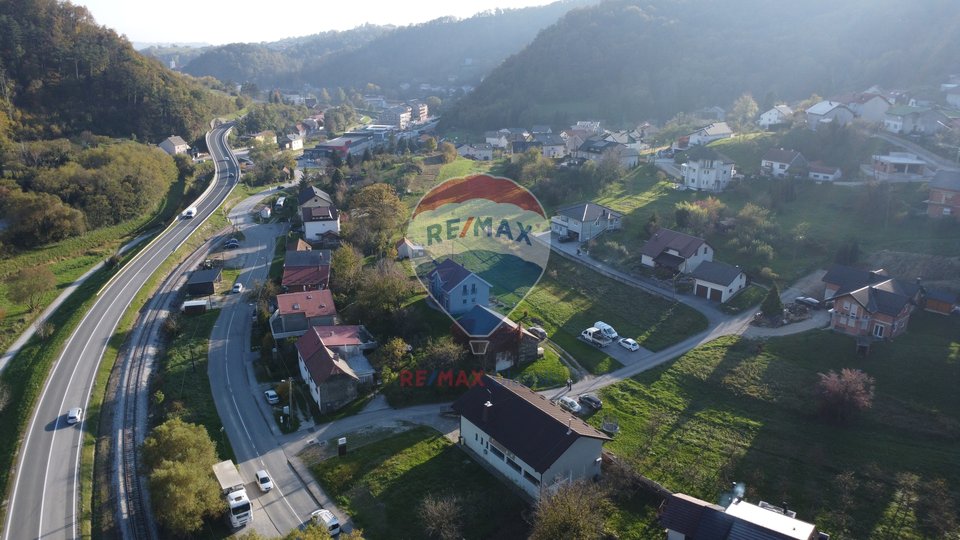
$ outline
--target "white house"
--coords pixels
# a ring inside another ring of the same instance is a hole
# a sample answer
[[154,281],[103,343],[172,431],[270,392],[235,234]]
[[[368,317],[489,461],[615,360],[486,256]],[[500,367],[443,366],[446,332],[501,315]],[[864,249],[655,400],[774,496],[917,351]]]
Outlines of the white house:
[[761,172],[767,175],[777,177],[785,177],[791,174],[795,174],[798,170],[807,166],[807,161],[801,153],[792,150],[788,150],[781,148],[772,148],[765,153],[761,159]]
[[413,259],[425,256],[425,251],[423,246],[415,243],[405,237],[404,237],[395,244],[397,252],[397,256],[399,260],[408,259]]
[[688,145],[705,145],[716,140],[733,137],[734,133],[726,122],[716,122],[692,132],[688,137]]
[[338,210],[333,204],[330,195],[314,186],[306,186],[298,193],[298,202],[304,227],[304,236],[306,240],[316,242],[326,233],[331,232],[339,234],[340,230],[340,218]]
[[834,181],[840,179],[842,176],[842,172],[840,168],[826,165],[818,161],[817,162],[813,162],[808,165],[808,178],[817,181]]
[[170,136],[159,144],[158,146],[167,153],[172,156],[189,152],[190,147],[180,136]]
[[493,145],[489,143],[473,143],[475,144],[466,143],[457,148],[458,156],[470,158],[482,161],[488,161],[493,159]]
[[680,232],[667,229],[660,229],[641,247],[641,264],[652,268],[663,267],[683,273],[688,273],[693,271],[704,262],[713,260],[714,250],[705,240]]
[[547,158],[561,158],[567,155],[566,142],[561,135],[552,133],[535,133],[534,140],[542,145],[542,155]]
[[832,124],[840,126],[844,126],[850,123],[854,119],[855,115],[851,109],[843,103],[826,100],[818,103],[808,108],[806,112],[808,127],[811,130],[816,131],[821,125]]
[[694,293],[698,296],[722,303],[726,302],[746,286],[746,275],[739,267],[716,261],[704,261],[693,271],[692,276],[695,280]]
[[733,162],[717,159],[698,159],[682,164],[680,168],[683,183],[687,188],[699,190],[719,192],[724,190],[735,173]]
[[834,100],[845,104],[853,112],[856,117],[873,124],[879,124],[883,123],[886,113],[891,108],[891,103],[887,98],[875,93],[859,93],[842,96]]
[[592,203],[586,202],[565,207],[558,210],[557,215],[551,216],[551,231],[560,237],[580,242],[585,242],[599,235],[604,231],[620,229],[622,215],[606,207]]
[[303,149],[303,137],[299,134],[287,134],[281,142],[280,146],[284,150],[298,151]]
[[448,314],[455,315],[467,312],[477,305],[485,306],[489,305],[490,284],[452,259],[447,258],[440,263],[427,275],[429,291],[433,298]]
[[490,466],[505,480],[515,485],[535,500],[579,479],[592,479],[600,475],[602,446],[610,437],[521,384],[507,379],[493,378],[484,374],[480,384],[475,385],[453,404],[453,409],[460,414],[460,443],[477,460],[481,460]]
[[508,133],[503,133],[499,131],[487,131],[485,134],[485,142],[496,148],[505,149],[508,144]]
[[788,105],[780,104],[761,114],[757,122],[757,125],[767,130],[770,126],[784,123],[792,116],[794,111]]

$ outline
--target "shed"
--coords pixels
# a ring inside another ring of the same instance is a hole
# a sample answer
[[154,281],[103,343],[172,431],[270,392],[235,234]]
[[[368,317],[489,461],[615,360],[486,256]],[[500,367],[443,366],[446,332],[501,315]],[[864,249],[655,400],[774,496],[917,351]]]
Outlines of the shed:
[[198,300],[191,300],[185,301],[182,305],[182,312],[186,315],[196,315],[205,313],[210,307],[210,301],[207,299],[200,299]]
[[221,268],[214,268],[203,270],[197,270],[192,273],[186,284],[187,294],[193,296],[202,296],[215,294],[216,290],[216,284],[222,282]]

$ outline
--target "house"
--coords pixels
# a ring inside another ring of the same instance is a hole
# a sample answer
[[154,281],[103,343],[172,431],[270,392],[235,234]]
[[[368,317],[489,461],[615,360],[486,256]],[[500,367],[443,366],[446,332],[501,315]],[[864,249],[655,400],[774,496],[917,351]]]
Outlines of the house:
[[942,131],[949,120],[945,113],[928,106],[917,106],[903,105],[890,108],[886,113],[883,122],[885,130],[897,134],[934,134]]
[[874,176],[877,180],[889,181],[890,180],[916,180],[921,179],[928,174],[926,162],[920,158],[915,154],[904,152],[891,152],[886,155],[872,155],[872,168]]
[[424,247],[411,241],[408,238],[404,237],[395,244],[398,260],[419,258],[425,255]]
[[704,119],[723,120],[726,115],[726,111],[722,107],[716,106],[709,106],[693,111],[692,115],[697,118]]
[[923,287],[923,304],[924,310],[939,314],[948,315],[960,312],[960,297],[956,293],[937,289],[931,289]]
[[222,282],[222,277],[221,268],[210,268],[212,269],[196,270],[191,274],[186,283],[186,291],[189,296],[203,296],[215,294],[216,290],[216,284]]
[[596,237],[607,230],[619,230],[621,226],[622,215],[606,207],[588,202],[576,204],[559,209],[556,215],[551,217],[551,232],[556,234],[562,239],[568,239],[580,242],[586,242]]
[[767,151],[761,159],[761,164],[760,169],[762,173],[770,176],[782,178],[790,175],[803,174],[808,164],[806,158],[800,153],[792,150],[788,150],[781,148],[774,148]]
[[460,443],[477,460],[489,465],[501,476],[519,488],[535,501],[554,492],[561,487],[581,479],[595,479],[600,473],[602,446],[610,437],[521,384],[513,381],[484,375],[480,384],[475,385],[453,404],[453,409],[460,414]]
[[777,105],[761,114],[760,115],[757,121],[757,125],[762,128],[768,129],[772,126],[786,123],[793,115],[794,111],[788,105],[780,104],[782,105]]
[[641,264],[650,268],[664,267],[683,273],[693,272],[702,262],[713,260],[714,250],[705,240],[677,231],[661,228],[641,247]]
[[716,122],[699,129],[687,135],[688,145],[705,145],[717,140],[733,137],[734,133],[726,122]]
[[467,347],[471,340],[482,337],[487,342],[486,349],[481,359],[481,367],[485,370],[493,369],[498,372],[514,366],[533,361],[537,358],[539,343],[539,339],[521,325],[483,305],[476,305],[469,311],[459,316],[451,328],[453,339]]
[[533,125],[531,129],[531,133],[535,135],[540,134],[553,134],[552,128],[548,125]]
[[590,138],[593,134],[585,130],[569,129],[561,132],[561,136],[565,142],[566,153],[569,155],[575,154],[579,148],[583,145],[586,140]]
[[317,404],[323,415],[341,408],[357,398],[360,379],[344,359],[324,345],[319,334],[312,328],[297,340],[296,345],[300,375],[309,388],[311,397]]
[[310,332],[316,335],[327,349],[333,352],[336,356],[346,362],[358,379],[360,384],[373,384],[375,371],[364,353],[377,347],[378,343],[363,325],[319,325],[310,327]]
[[542,143],[536,140],[530,140],[515,138],[517,139],[512,140],[508,146],[509,152],[515,154],[522,154],[531,149],[535,149],[542,154]]
[[285,150],[294,151],[303,150],[303,137],[299,134],[287,134],[280,143],[280,149]]
[[735,295],[747,285],[746,274],[739,267],[716,261],[705,261],[698,265],[691,275],[695,281],[694,291],[697,296],[724,303]]
[[298,205],[304,227],[304,236],[309,241],[318,241],[323,234],[329,232],[340,233],[340,215],[329,194],[311,185],[307,185],[298,192]]
[[815,161],[808,164],[807,168],[808,172],[808,178],[817,181],[834,181],[840,179],[842,176],[842,172],[840,168],[826,165],[819,161]]
[[452,259],[448,258],[444,260],[428,273],[427,280],[429,291],[433,298],[448,314],[457,315],[471,310],[474,306],[479,305],[485,306],[489,304],[490,284]]
[[591,161],[599,161],[606,156],[612,156],[619,161],[621,152],[626,147],[616,142],[606,140],[598,136],[594,136],[585,140],[575,152],[573,157],[582,158]]
[[429,114],[429,107],[427,103],[419,100],[412,100],[407,102],[407,104],[411,109],[411,120],[422,122],[428,118]]
[[320,249],[335,249],[341,246],[341,237],[337,232],[330,230],[320,234],[319,240],[315,241]]
[[680,166],[681,177],[684,185],[689,189],[719,192],[725,189],[735,173],[734,162],[716,158],[710,158],[692,159]]
[[832,301],[831,318],[831,327],[836,331],[863,338],[888,339],[895,337],[905,331],[914,307],[920,302],[921,292],[919,285],[906,283],[888,276],[883,270],[869,271],[834,264],[823,277],[825,285],[825,301]]
[[327,288],[329,279],[331,255],[329,250],[320,250],[306,251],[287,251],[285,255],[281,285],[283,290],[289,292],[298,292],[313,291]]
[[840,96],[831,101],[845,104],[853,113],[856,117],[872,124],[883,124],[887,112],[891,106],[891,102],[885,97],[876,93],[857,93]]
[[277,145],[277,138],[275,132],[269,130],[265,130],[255,134],[251,135],[251,139],[258,143]]
[[485,142],[496,148],[505,149],[508,143],[507,134],[497,131],[486,131],[485,134]]
[[600,121],[579,121],[570,127],[575,130],[580,130],[588,132],[594,135],[598,135],[603,132]]
[[534,140],[540,144],[543,156],[547,158],[561,158],[567,155],[566,141],[558,134],[548,132],[546,133],[535,133]]
[[818,103],[808,108],[806,112],[807,124],[809,129],[815,131],[821,126],[829,124],[842,127],[852,122],[855,116],[853,112],[845,104],[833,101],[826,100]]
[[960,171],[942,169],[937,172],[929,185],[930,192],[927,201],[927,216],[936,218],[951,216],[956,220],[960,220]]
[[681,493],[673,493],[664,500],[658,511],[658,519],[661,526],[666,528],[666,540],[825,540],[830,537],[819,532],[815,525],[796,519],[796,513],[761,501],[756,505],[749,503],[738,497],[733,499],[726,507],[715,504]]
[[190,147],[181,137],[172,135],[160,143],[158,146],[168,154],[172,156],[179,154],[185,154],[189,152]]
[[281,294],[276,296],[277,308],[270,317],[269,322],[272,335],[277,340],[289,337],[298,337],[304,334],[310,326],[327,325],[334,325],[338,323],[337,313],[332,294],[329,289]]
[[457,148],[458,156],[470,158],[482,161],[488,161],[493,159],[493,145],[488,143],[476,143],[472,144],[466,143]]

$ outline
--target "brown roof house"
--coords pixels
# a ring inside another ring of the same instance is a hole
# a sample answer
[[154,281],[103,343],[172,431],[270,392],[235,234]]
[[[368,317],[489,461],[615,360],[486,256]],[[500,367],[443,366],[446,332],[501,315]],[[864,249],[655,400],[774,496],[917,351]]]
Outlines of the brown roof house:
[[312,327],[310,331],[318,336],[325,346],[346,362],[357,376],[361,384],[373,384],[375,371],[364,353],[377,347],[377,343],[373,337],[363,325],[321,325]]
[[666,530],[666,539],[671,540],[828,540],[829,536],[818,531],[816,525],[796,519],[796,513],[786,508],[781,508],[762,501],[755,505],[734,497],[726,507],[715,504],[681,493],[674,493],[665,499],[659,510],[659,522]]
[[960,171],[938,170],[929,186],[930,192],[927,202],[927,213],[929,217],[937,218],[942,217],[952,217],[960,222]]
[[296,344],[300,374],[309,387],[311,396],[324,414],[335,411],[357,398],[360,379],[345,360],[325,345],[317,332],[312,329],[299,338]]
[[869,271],[839,265],[835,265],[829,269],[823,279],[826,285],[825,294],[825,301],[832,301],[834,306],[831,310],[831,326],[833,330],[866,339],[889,339],[897,336],[905,331],[911,314],[922,298],[920,285],[907,283],[890,277],[883,270]]
[[705,240],[680,232],[667,229],[660,229],[641,247],[641,264],[652,268],[665,267],[683,273],[693,272],[703,261],[713,261],[714,250]]
[[329,279],[331,255],[330,250],[313,250],[309,251],[287,251],[285,255],[281,285],[284,291],[291,292],[298,292],[313,291],[327,288]]
[[[520,364],[532,361],[537,358],[540,340],[521,325],[483,305],[476,305],[469,311],[457,318],[457,323],[450,327],[454,339],[466,347],[472,339],[482,338],[487,343],[481,366],[486,370],[493,369],[498,372]],[[554,381],[559,384],[563,381]]]
[[453,404],[453,409],[460,414],[460,442],[476,460],[480,460],[494,469],[501,477],[514,484],[534,500],[539,500],[542,494],[550,494],[560,487],[580,479],[592,479],[600,475],[602,446],[610,437],[521,384],[514,381],[483,375],[481,384],[476,384]]
[[312,326],[337,324],[337,313],[331,291],[325,289],[315,291],[297,292],[277,295],[277,308],[270,317],[270,327],[273,337],[277,339],[302,336]]

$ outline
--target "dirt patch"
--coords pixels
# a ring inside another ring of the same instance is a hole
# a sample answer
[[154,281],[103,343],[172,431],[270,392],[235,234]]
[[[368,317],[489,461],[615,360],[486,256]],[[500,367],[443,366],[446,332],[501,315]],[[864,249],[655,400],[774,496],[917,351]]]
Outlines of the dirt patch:
[[912,281],[920,277],[924,286],[953,292],[960,292],[960,257],[947,257],[932,255],[882,250],[869,256],[866,261],[869,267],[875,269],[882,268],[896,278]]

